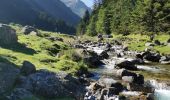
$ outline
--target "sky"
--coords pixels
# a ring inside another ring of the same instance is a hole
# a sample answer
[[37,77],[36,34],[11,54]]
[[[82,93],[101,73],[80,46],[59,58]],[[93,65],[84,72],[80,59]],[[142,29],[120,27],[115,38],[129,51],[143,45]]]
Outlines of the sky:
[[93,0],[80,0],[83,1],[88,7],[92,7],[93,5]]

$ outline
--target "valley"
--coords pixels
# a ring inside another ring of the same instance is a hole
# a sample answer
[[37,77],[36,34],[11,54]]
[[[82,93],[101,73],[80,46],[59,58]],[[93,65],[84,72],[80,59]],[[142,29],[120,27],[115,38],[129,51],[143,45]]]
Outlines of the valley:
[[169,100],[170,86],[170,4],[170,0],[96,0],[89,2],[82,0],[1,0],[0,7],[0,100]]

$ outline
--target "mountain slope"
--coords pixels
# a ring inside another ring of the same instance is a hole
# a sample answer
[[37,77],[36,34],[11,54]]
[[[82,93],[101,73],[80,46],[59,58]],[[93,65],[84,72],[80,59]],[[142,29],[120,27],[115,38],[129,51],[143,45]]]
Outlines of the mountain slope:
[[84,14],[87,9],[90,13],[91,12],[91,8],[87,7],[81,0],[59,0],[62,1],[67,7],[71,8],[71,9],[73,12],[81,17],[83,17]]
[[[71,25],[75,25],[79,22],[80,18],[80,17],[73,13],[65,4],[58,0],[11,0],[0,0],[0,22],[7,23],[11,23],[11,22],[25,25],[25,24],[38,26],[39,27],[46,27],[48,30],[48,27],[41,25],[44,24],[50,24],[47,26],[56,26],[54,27],[61,26],[58,24],[63,24],[64,22],[59,21],[62,20],[66,22],[67,24]],[[57,19],[60,23],[56,22]]]

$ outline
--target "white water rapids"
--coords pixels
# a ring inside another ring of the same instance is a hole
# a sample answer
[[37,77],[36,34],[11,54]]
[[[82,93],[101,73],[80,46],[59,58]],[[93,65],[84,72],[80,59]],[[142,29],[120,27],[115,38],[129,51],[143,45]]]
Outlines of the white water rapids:
[[168,87],[166,83],[159,83],[155,80],[150,80],[151,85],[155,88],[154,98],[155,97],[154,99],[157,100],[170,100],[170,89],[169,85]]
[[[170,100],[170,87],[169,87],[164,83],[159,83],[155,80],[150,80],[150,85],[155,88],[154,96],[154,100]],[[134,59],[128,58],[123,58],[111,57],[113,58],[103,60],[103,64],[104,63],[106,64],[101,67],[105,68],[103,69],[103,73],[105,69],[109,74],[110,71],[111,73],[113,68],[114,69],[116,61],[121,61],[126,60],[130,61]],[[142,65],[137,65],[137,68],[143,70],[152,72],[156,72],[156,73],[161,71],[162,70],[155,68],[157,67],[152,66]],[[104,50],[103,48],[97,47],[93,47],[89,46],[88,49],[88,50],[92,50],[96,52],[98,54],[102,53]],[[136,94],[134,95],[139,95],[138,93],[134,92],[122,92],[129,95]],[[118,49],[117,51],[121,50],[120,49],[119,47],[115,47],[113,48]],[[99,78],[99,75],[97,75],[98,77],[96,78]]]

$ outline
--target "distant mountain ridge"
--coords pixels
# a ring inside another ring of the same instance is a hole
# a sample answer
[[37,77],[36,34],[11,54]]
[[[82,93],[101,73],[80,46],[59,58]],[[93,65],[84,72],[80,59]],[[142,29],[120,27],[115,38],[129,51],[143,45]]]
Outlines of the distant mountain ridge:
[[81,17],[83,17],[86,10],[88,10],[90,13],[92,10],[92,9],[88,7],[87,8],[87,4],[86,6],[85,3],[80,0],[59,0],[61,1],[68,7],[76,14]]
[[58,20],[63,24],[62,20],[66,22],[67,24],[75,26],[76,25],[77,25],[80,19],[80,17],[71,11],[71,9],[64,4],[64,3],[59,0],[0,0],[0,22],[5,23],[11,23],[11,22],[15,23],[33,25],[43,27],[47,27],[45,26],[41,26],[46,23],[48,23],[50,27],[51,25],[51,23],[55,26],[56,23],[52,23],[56,20]]

